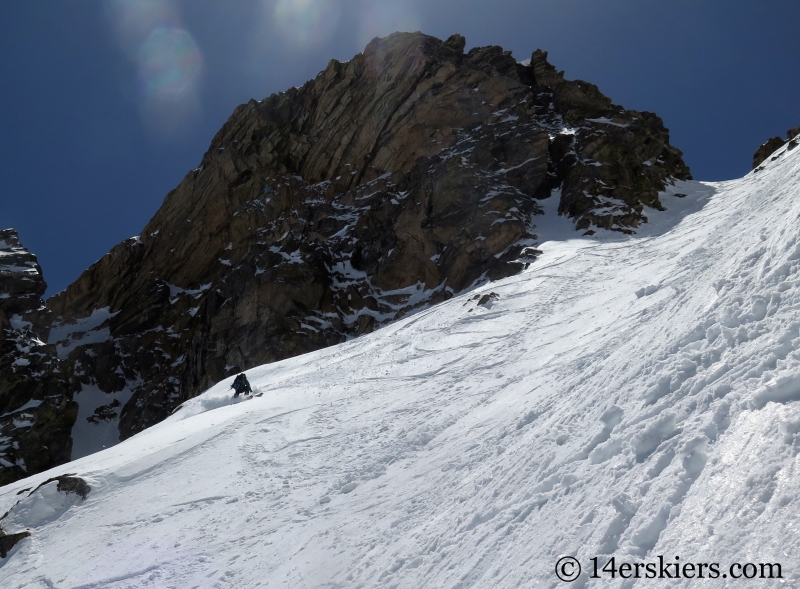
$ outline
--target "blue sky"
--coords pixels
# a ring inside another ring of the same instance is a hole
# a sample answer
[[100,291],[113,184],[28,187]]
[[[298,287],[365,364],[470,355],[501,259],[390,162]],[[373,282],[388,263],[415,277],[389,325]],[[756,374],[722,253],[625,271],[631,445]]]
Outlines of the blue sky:
[[538,47],[550,52],[550,61],[568,77],[589,80],[624,107],[660,114],[697,180],[724,180],[748,173],[753,152],[766,139],[800,124],[800,34],[800,3],[776,0],[767,6],[741,1],[665,0],[483,0],[227,0],[83,0],[79,2],[0,0],[0,228],[16,227],[25,245],[39,256],[51,295],[64,288],[116,243],[140,232],[168,193],[200,160],[215,133],[238,104],[304,83],[325,67],[330,58],[345,60],[359,52],[370,38],[397,30],[419,30],[443,38],[457,32],[467,37],[467,47],[492,44],[512,50],[522,60]]

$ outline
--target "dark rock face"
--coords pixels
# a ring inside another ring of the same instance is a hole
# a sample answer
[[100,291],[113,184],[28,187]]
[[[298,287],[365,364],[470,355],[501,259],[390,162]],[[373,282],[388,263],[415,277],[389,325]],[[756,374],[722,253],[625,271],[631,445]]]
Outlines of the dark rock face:
[[776,151],[788,143],[791,150],[800,143],[797,138],[800,133],[800,126],[787,131],[787,139],[784,140],[779,137],[773,137],[768,140],[757,149],[753,158],[752,168],[756,169]]
[[46,289],[46,284],[43,279],[42,272],[35,255],[27,251],[20,243],[17,232],[12,229],[0,230],[0,303],[2,311],[6,317],[16,314],[20,314],[41,308],[43,304],[41,297]]
[[629,233],[647,218],[643,213],[644,206],[664,210],[657,193],[664,188],[665,178],[690,179],[689,169],[683,164],[681,151],[669,146],[669,135],[660,118],[653,113],[629,111],[615,105],[592,84],[580,80],[568,81],[547,62],[547,53],[537,49],[532,55],[531,64],[534,85],[542,85],[552,93],[553,108],[561,117],[569,129],[575,129],[575,135],[569,142],[563,132],[551,141],[549,151],[551,179],[544,188],[562,187],[559,213],[575,219],[578,230],[597,227]]
[[316,350],[368,332],[419,307],[437,303],[482,282],[511,275],[535,260],[542,199],[559,198],[559,212],[575,220],[577,230],[592,232],[599,228],[631,233],[646,220],[645,207],[662,209],[658,194],[670,180],[690,177],[661,120],[651,113],[624,110],[586,82],[565,80],[538,50],[528,63],[519,63],[499,46],[481,47],[464,54],[465,39],[457,34],[444,42],[426,35],[405,33],[374,40],[348,63],[334,61],[304,86],[239,106],[217,134],[202,161],[169,195],[141,235],[121,243],[47,304],[54,317],[50,339],[83,387],[96,387],[110,396],[88,419],[95,424],[117,419],[123,439],[166,417],[179,403],[242,369]]
[[0,485],[37,473],[70,460],[72,443],[70,433],[77,414],[77,404],[72,401],[71,371],[69,365],[58,360],[54,347],[45,344],[49,315],[41,298],[46,288],[36,257],[21,246],[15,230],[2,230],[0,234]]

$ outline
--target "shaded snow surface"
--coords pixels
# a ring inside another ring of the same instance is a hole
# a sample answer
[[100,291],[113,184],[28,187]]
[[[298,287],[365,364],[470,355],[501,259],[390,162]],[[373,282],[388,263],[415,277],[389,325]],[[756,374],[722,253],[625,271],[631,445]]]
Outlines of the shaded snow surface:
[[[574,239],[544,243],[542,258],[521,275],[488,285],[477,292],[499,295],[480,307],[473,292],[345,344],[247,372],[263,397],[233,401],[226,380],[190,402],[168,420],[112,448],[0,489],[0,513],[12,508],[5,532],[31,531],[0,564],[0,587],[32,589],[175,587],[408,588],[689,587],[699,583],[687,580],[586,579],[591,557],[615,556],[618,562],[657,562],[659,555],[684,562],[719,563],[723,573],[731,563],[782,563],[783,584],[770,580],[705,580],[706,586],[800,587],[800,163],[800,149],[739,180],[725,183],[682,183],[662,197],[670,213],[650,212],[651,222],[639,236]],[[86,500],[64,503],[52,489],[17,493],[66,471],[85,478],[93,489]],[[582,578],[563,586],[553,570],[559,555],[576,555],[585,567]]]

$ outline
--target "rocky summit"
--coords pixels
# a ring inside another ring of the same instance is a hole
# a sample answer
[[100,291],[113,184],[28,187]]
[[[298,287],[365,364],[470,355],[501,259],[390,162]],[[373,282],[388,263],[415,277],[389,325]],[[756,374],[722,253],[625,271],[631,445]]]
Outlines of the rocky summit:
[[[558,199],[558,213],[573,220],[576,231],[591,234],[600,229],[630,233],[647,220],[646,209],[663,209],[658,195],[672,180],[691,178],[658,115],[623,109],[588,82],[566,80],[539,49],[521,63],[499,46],[478,47],[465,52],[465,39],[457,34],[444,41],[418,33],[399,33],[374,41],[347,63],[333,61],[306,85],[239,106],[213,140],[199,165],[172,191],[142,233],[116,246],[63,292],[49,299],[40,320],[47,334],[53,366],[70,372],[80,412],[74,434],[113,427],[115,439],[124,439],[161,420],[183,402],[221,380],[249,367],[290,357],[344,341],[489,280],[510,276],[537,259],[543,200]],[[63,408],[65,425],[75,404]]]

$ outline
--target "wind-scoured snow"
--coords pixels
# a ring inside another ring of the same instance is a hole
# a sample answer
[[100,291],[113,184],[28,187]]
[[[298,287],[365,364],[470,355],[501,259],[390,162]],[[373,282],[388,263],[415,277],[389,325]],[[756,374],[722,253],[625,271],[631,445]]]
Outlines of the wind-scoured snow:
[[[0,513],[11,510],[0,524],[7,533],[31,531],[0,564],[0,585],[5,588],[264,587],[388,588],[689,587],[698,586],[795,587],[800,582],[800,201],[800,149],[767,164],[763,171],[726,183],[680,183],[660,198],[669,211],[648,213],[650,222],[638,235],[575,239],[575,232],[539,245],[544,254],[522,274],[489,285],[344,344],[246,372],[263,397],[232,399],[229,378],[182,406],[171,418],[114,447],[0,489]],[[684,563],[719,563],[722,574],[734,563],[781,563],[783,580],[589,579],[592,556],[602,565],[613,555],[618,563],[657,563],[659,556]],[[67,473],[84,478],[93,488],[85,501],[54,491],[55,481],[32,492],[46,478]],[[563,554],[577,556],[585,572],[568,586],[555,577],[555,563]],[[493,294],[485,305],[474,295]]]

